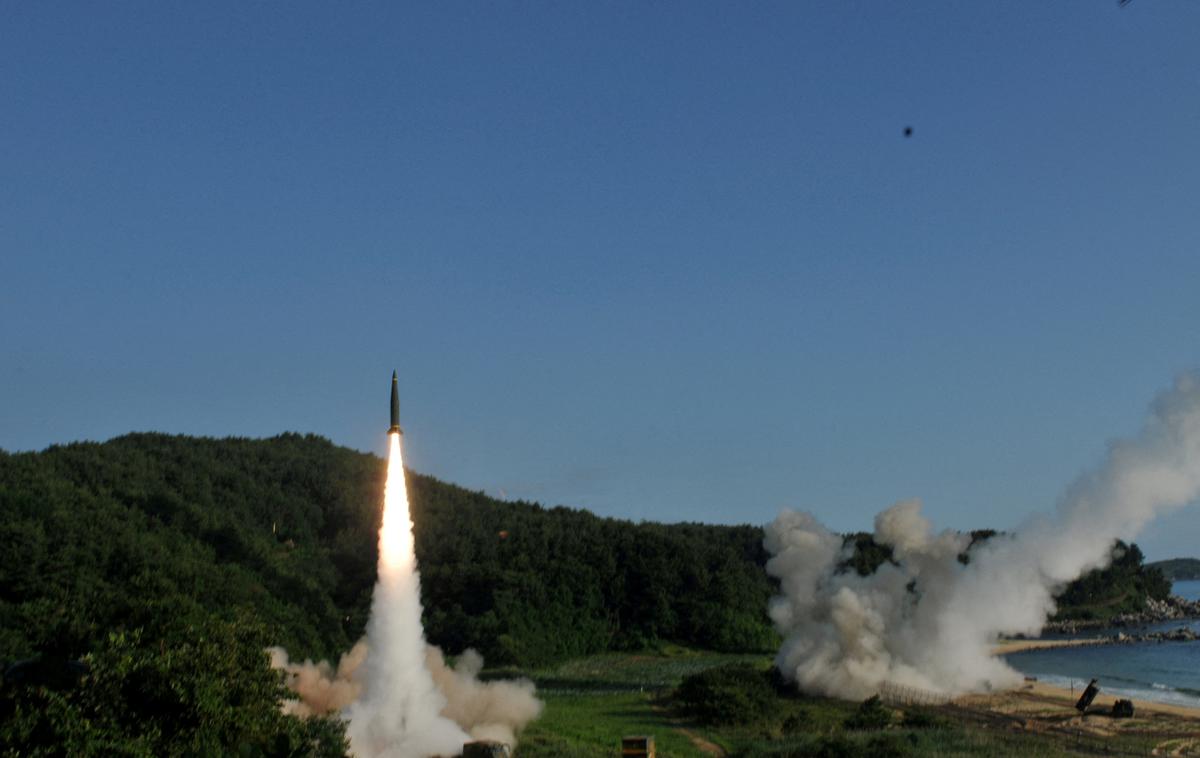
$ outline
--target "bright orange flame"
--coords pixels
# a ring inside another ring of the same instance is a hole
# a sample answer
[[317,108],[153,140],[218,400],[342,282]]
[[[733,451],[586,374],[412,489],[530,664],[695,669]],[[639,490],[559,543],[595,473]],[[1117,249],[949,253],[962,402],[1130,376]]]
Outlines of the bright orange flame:
[[413,527],[409,509],[401,447],[401,434],[392,432],[389,436],[390,447],[384,497],[384,507],[379,542],[379,566],[381,572],[411,571],[415,564],[412,531]]

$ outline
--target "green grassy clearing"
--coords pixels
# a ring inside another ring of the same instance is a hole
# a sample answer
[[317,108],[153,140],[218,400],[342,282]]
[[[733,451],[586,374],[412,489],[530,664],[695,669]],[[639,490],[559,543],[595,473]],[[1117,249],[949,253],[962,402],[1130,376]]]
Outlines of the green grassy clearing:
[[[545,713],[524,732],[517,750],[517,758],[617,756],[622,735],[653,734],[660,757],[720,755],[744,757],[823,756],[1026,756],[1045,757],[1094,754],[1098,745],[1095,738],[1077,742],[1069,733],[1026,733],[1003,723],[949,709],[888,709],[892,723],[884,729],[852,730],[845,723],[860,707],[859,703],[783,692],[777,696],[768,713],[743,724],[713,726],[699,723],[682,711],[674,691],[683,679],[704,670],[733,663],[747,664],[763,672],[770,668],[770,658],[762,655],[723,655],[676,648],[655,652],[590,656],[525,674],[537,681],[540,696],[546,703]],[[1109,755],[1147,755],[1158,739],[1144,735],[1128,734],[1105,739],[1101,747]],[[719,749],[717,754],[700,749],[704,743]]]
[[535,756],[563,756],[567,758],[589,758],[593,756],[612,756],[616,754],[623,736],[642,734],[654,735],[659,754],[665,756],[701,755],[687,737],[676,729],[669,713],[654,706],[652,695],[635,691],[604,694],[564,694],[546,696],[546,709],[541,718],[532,724],[522,736],[517,753],[520,758]]

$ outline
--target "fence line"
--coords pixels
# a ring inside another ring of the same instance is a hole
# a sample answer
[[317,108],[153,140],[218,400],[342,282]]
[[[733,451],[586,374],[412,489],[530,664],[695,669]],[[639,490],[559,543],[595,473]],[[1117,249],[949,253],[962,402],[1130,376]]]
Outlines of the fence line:
[[931,706],[944,705],[952,699],[944,693],[901,685],[891,682],[883,682],[879,689],[879,698],[886,704],[896,706]]

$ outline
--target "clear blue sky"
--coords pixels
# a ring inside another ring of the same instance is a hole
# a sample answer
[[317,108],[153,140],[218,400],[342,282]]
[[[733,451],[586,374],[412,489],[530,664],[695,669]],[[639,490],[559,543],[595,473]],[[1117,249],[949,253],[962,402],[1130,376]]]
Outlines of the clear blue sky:
[[[146,430],[217,436],[313,432],[354,448],[383,452],[390,370],[399,369],[408,458],[416,469],[475,489],[636,519],[766,523],[783,506],[811,508],[836,529],[869,528],[873,514],[900,498],[921,497],[937,525],[1009,527],[1054,503],[1065,485],[1115,437],[1135,432],[1153,394],[1200,359],[1200,3],[1156,0],[1044,3],[309,3],[8,3],[0,27],[0,447],[12,451]],[[1141,541],[1152,558],[1199,552],[1200,506],[1156,524]]]

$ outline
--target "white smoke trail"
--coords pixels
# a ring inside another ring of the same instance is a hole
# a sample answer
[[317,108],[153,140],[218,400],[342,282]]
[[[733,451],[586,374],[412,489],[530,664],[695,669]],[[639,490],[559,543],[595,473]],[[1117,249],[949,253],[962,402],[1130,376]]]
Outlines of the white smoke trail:
[[447,701],[435,685],[425,661],[426,644],[421,623],[420,585],[414,550],[399,433],[392,433],[379,542],[378,574],[367,631],[369,651],[361,667],[362,695],[346,709],[352,751],[361,758],[416,758],[422,756],[459,754],[470,736],[453,721],[440,715]]
[[768,612],[785,639],[775,661],[782,672],[805,690],[851,698],[866,697],[887,682],[952,693],[1014,686],[1021,678],[989,650],[999,634],[1037,634],[1054,609],[1053,594],[1086,571],[1110,564],[1113,540],[1131,540],[1152,518],[1196,500],[1200,493],[1200,380],[1188,374],[1157,398],[1142,433],[1135,439],[1112,444],[1103,464],[1071,485],[1053,514],[1030,521],[1012,534],[997,536],[972,548],[968,566],[957,560],[971,539],[952,530],[934,534],[917,501],[900,502],[875,517],[875,540],[893,547],[895,563],[885,563],[870,577],[837,570],[853,549],[808,514],[785,510],[766,530],[767,571],[781,580],[781,595],[773,599]]

